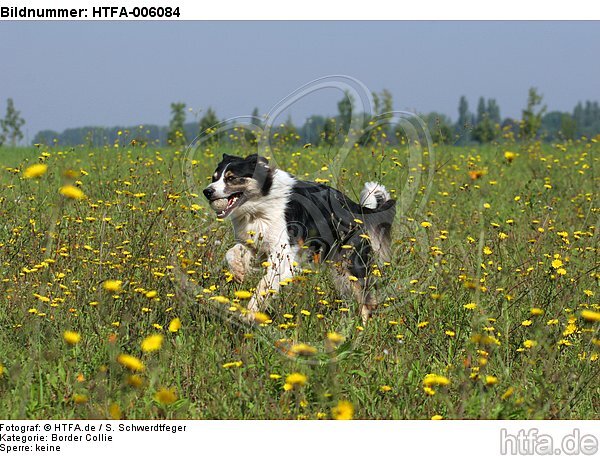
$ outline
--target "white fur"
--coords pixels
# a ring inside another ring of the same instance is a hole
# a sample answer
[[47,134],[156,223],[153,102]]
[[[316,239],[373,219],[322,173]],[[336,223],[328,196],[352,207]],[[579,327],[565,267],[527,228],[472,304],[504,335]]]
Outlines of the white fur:
[[[296,179],[285,171],[277,169],[273,171],[273,182],[268,194],[255,199],[250,199],[230,213],[237,244],[227,252],[226,258],[237,281],[242,281],[251,267],[251,259],[258,254],[265,257],[269,264],[248,305],[248,319],[253,320],[254,314],[262,308],[263,304],[270,294],[279,290],[282,282],[294,276],[300,249],[299,245],[291,245],[287,229],[285,213]],[[384,186],[375,182],[367,182],[360,195],[360,205],[376,210],[378,203],[389,200],[390,196]],[[368,318],[375,303],[373,296],[365,291],[363,287],[350,286],[352,295],[361,303],[361,312],[364,322]],[[378,233],[373,233],[375,244],[379,247]],[[223,177],[212,186],[218,190]],[[346,273],[344,284],[350,284]]]
[[[273,182],[268,194],[257,200],[248,201],[235,210],[231,215],[236,241],[243,245],[250,245],[254,253],[266,254],[269,265],[254,294],[249,303],[248,308],[252,312],[258,311],[270,292],[279,290],[281,282],[292,277],[294,273],[295,264],[298,254],[298,247],[290,245],[285,218],[285,211],[296,179],[283,170],[275,170],[273,174]],[[229,261],[237,257],[236,253],[242,251],[240,247],[230,249]],[[249,261],[245,260],[243,265],[249,265]],[[241,263],[237,261],[233,262],[237,266]],[[236,274],[243,276],[243,271]],[[249,238],[253,241],[248,244]]]
[[220,178],[216,181],[210,184],[208,187],[214,189],[214,198],[225,198],[228,196],[225,191],[226,184],[224,180],[225,174],[229,165],[226,165],[221,174]]
[[378,205],[377,197],[384,202],[391,199],[390,195],[384,186],[376,182],[366,182],[361,192],[360,197],[360,205],[372,209],[376,209]]

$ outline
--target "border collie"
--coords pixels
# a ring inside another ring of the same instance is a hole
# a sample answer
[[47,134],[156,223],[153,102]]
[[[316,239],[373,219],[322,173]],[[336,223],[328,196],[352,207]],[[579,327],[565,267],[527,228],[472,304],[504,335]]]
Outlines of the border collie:
[[225,255],[235,281],[242,282],[256,260],[266,261],[266,272],[258,284],[249,304],[247,317],[253,319],[256,312],[262,309],[269,296],[278,291],[281,285],[291,280],[304,253],[310,252],[312,260],[330,265],[338,291],[355,299],[359,303],[361,316],[365,322],[377,305],[371,284],[374,260],[386,261],[390,260],[391,227],[395,214],[395,202],[382,184],[367,182],[360,195],[360,205],[336,189],[319,183],[303,181],[280,169],[270,166],[267,158],[253,154],[245,158],[224,154],[212,177],[212,183],[202,191],[219,218],[230,218],[233,224],[236,243]]

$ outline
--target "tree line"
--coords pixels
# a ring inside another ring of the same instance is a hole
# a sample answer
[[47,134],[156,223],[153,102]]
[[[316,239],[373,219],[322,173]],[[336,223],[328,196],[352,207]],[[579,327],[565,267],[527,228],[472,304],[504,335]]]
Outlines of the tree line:
[[[453,122],[448,116],[435,112],[419,114],[428,126],[434,142],[459,145],[494,142],[507,138],[528,140],[537,139],[551,141],[576,139],[582,137],[593,137],[600,134],[600,107],[597,101],[578,102],[572,112],[548,111],[542,96],[535,88],[530,88],[520,119],[501,116],[500,108],[495,99],[479,97],[474,113],[470,109],[469,103],[465,95],[459,98],[457,122]],[[198,121],[187,122],[186,103],[171,103],[171,119],[168,126],[150,125],[131,127],[88,127],[70,128],[60,132],[45,130],[38,132],[33,140],[34,144],[58,144],[64,146],[86,145],[92,147],[111,145],[124,140],[142,144],[167,145],[184,147],[197,137],[209,133],[220,120],[214,109],[209,107]],[[352,98],[346,94],[337,104],[338,113],[334,116],[313,115],[307,118],[302,125],[296,126],[290,118],[277,126],[273,134],[289,143],[304,143],[333,145],[344,137],[349,128],[354,106]],[[13,100],[8,98],[5,117],[0,120],[0,144],[17,145],[23,138],[22,127],[26,123],[15,106]],[[381,93],[373,93],[373,107],[375,117],[394,110],[392,93],[384,89]],[[402,141],[403,131],[386,126],[381,132],[392,143]],[[253,123],[261,126],[262,120],[256,107],[253,112]],[[252,142],[257,140],[253,134],[246,132],[243,139]],[[211,141],[224,138],[224,134],[211,134]],[[367,128],[372,118],[363,117],[363,127]],[[364,143],[374,140],[366,135],[358,140]]]

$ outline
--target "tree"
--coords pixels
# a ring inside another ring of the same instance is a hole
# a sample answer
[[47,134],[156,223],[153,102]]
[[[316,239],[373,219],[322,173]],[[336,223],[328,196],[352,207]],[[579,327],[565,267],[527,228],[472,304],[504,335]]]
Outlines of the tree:
[[304,124],[301,128],[300,134],[302,139],[305,143],[310,143],[316,145],[320,144],[321,140],[323,139],[322,134],[326,123],[326,119],[322,116],[317,115],[313,115],[306,119]]
[[24,119],[20,116],[20,112],[15,109],[13,100],[10,97],[7,101],[7,108],[5,118],[0,121],[0,146],[4,141],[8,140],[11,146],[15,146],[17,142],[24,138],[21,128],[25,123]]
[[434,143],[441,144],[449,144],[453,142],[453,130],[451,120],[443,114],[433,112],[423,117],[423,118],[427,125],[431,134],[431,137]]
[[464,143],[468,142],[470,135],[470,130],[472,127],[472,115],[469,111],[468,101],[464,95],[459,99],[459,105],[458,110],[459,114],[456,126],[456,132],[459,136],[459,142],[464,144]]
[[499,107],[495,99],[488,99],[486,104],[485,97],[480,97],[479,100],[477,110],[477,115],[472,133],[472,137],[476,140],[482,143],[490,142],[497,138],[500,132],[499,129],[501,120]]
[[364,130],[367,132],[361,136],[359,143],[363,145],[370,143],[382,142],[387,142],[391,130],[389,125],[379,125],[373,129],[373,118],[393,111],[393,98],[391,92],[385,88],[380,94],[373,92],[372,94],[374,107],[372,119],[367,116],[364,116]]
[[278,127],[277,132],[282,143],[288,145],[292,145],[296,143],[300,138],[298,131],[292,120],[291,116],[289,114],[287,120]]
[[372,92],[373,104],[373,115],[376,116],[380,114],[381,112],[381,101],[378,94],[376,92]]
[[564,112],[561,117],[560,127],[560,131],[561,135],[564,139],[571,140],[575,139],[577,131],[577,126],[575,121],[572,116]]
[[381,94],[382,113],[390,112],[393,111],[393,99],[392,95],[390,91],[386,89],[384,89]]
[[340,125],[339,126],[342,132],[347,133],[349,130],[350,125],[354,108],[354,101],[350,93],[346,91],[344,94],[344,98],[337,104],[338,108]]
[[521,130],[521,137],[524,139],[531,139],[535,138],[541,128],[543,116],[546,110],[546,106],[541,106],[543,96],[538,93],[536,88],[532,87],[529,89],[527,105],[526,109],[522,111]]
[[[200,135],[203,135],[215,133],[214,127],[220,122],[217,116],[215,111],[210,107],[209,107],[204,115],[201,119],[199,125]],[[208,141],[212,142],[218,140],[220,135],[213,134]]]
[[187,142],[185,135],[184,125],[186,116],[185,111],[186,103],[171,103],[171,114],[172,116],[169,125],[169,130],[167,138],[168,145],[176,146],[185,146]]
[[480,97],[478,103],[477,112],[477,116],[476,120],[477,124],[479,124],[483,122],[485,117],[487,113],[487,111],[484,97]]
[[338,129],[336,125],[336,120],[333,118],[329,118],[325,120],[321,134],[321,138],[323,142],[327,145],[331,147],[331,146],[335,145],[338,133]]
[[[259,132],[254,132],[253,130],[245,129],[244,136],[247,143],[253,145],[257,144],[259,137],[258,139]],[[252,112],[251,117],[252,115],[251,124],[257,126],[262,126],[262,122],[260,117],[258,108],[256,106]]]
[[500,110],[498,105],[495,99],[488,99],[487,104],[487,113],[491,122],[495,125],[496,124],[500,124],[501,122]]

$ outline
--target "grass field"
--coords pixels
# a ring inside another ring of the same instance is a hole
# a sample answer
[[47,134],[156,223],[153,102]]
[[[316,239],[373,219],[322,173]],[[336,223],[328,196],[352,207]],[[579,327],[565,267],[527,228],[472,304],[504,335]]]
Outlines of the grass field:
[[[224,151],[215,146],[201,150],[191,164],[198,188],[190,188],[182,172],[186,159],[185,151],[128,145],[102,149],[52,147],[0,149],[0,329],[0,418],[112,418],[295,419],[299,418],[412,419],[600,419],[599,248],[598,241],[600,146],[594,139],[561,144],[513,143],[492,146],[436,147],[436,165],[425,159],[415,195],[396,220],[394,261],[371,272],[380,277],[382,300],[379,313],[364,326],[353,302],[337,296],[327,274],[310,265],[272,300],[268,318],[253,326],[240,325],[238,316],[259,275],[240,285],[233,282],[222,260],[232,243],[231,223],[218,222],[197,196]],[[379,179],[399,195],[411,171],[404,148],[353,149],[336,184],[352,196],[365,180]],[[329,179],[330,150],[300,147],[276,152],[277,164],[297,174]],[[43,162],[48,167],[28,170],[29,165]],[[431,186],[424,178],[432,171]]]

